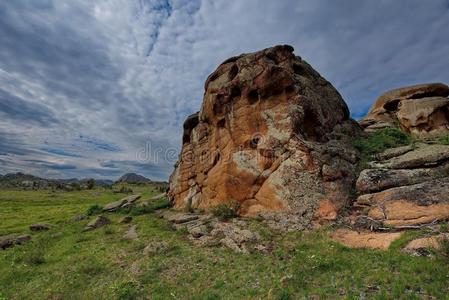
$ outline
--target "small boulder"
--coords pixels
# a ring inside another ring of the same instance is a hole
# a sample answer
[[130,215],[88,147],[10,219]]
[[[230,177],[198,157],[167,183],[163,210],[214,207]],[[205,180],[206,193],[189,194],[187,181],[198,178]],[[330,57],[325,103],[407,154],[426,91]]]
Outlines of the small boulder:
[[198,215],[196,215],[188,213],[177,213],[173,214],[167,215],[167,217],[163,217],[168,221],[177,224],[181,224],[186,223],[191,221],[196,220],[199,218]]
[[436,250],[440,249],[440,241],[443,239],[449,239],[449,234],[441,234],[433,236],[427,237],[418,238],[411,241],[402,249],[402,252],[414,255],[415,256],[428,256],[429,252],[428,250],[431,249]]
[[72,217],[69,219],[69,223],[74,223],[84,220],[88,218],[86,215],[82,214],[80,215],[76,215]]
[[130,216],[126,216],[122,218],[121,218],[119,222],[121,224],[127,224],[132,222],[133,218]]
[[191,227],[193,228],[188,228],[188,232],[195,238],[199,238],[202,236],[207,235],[209,231],[208,230],[207,226],[203,225],[198,225],[200,226]]
[[45,231],[50,229],[51,227],[51,225],[47,224],[33,224],[29,226],[29,229],[32,231],[36,231],[34,232],[41,231]]
[[387,149],[385,150],[379,154],[376,155],[376,158],[381,161],[391,159],[391,158],[399,156],[411,151],[414,150],[413,146],[409,145],[405,145],[407,146],[403,146]]
[[101,215],[100,215],[88,223],[84,229],[84,231],[88,231],[96,229],[106,225],[111,224],[111,222],[108,218]]
[[6,236],[1,236],[0,239],[0,248],[3,249],[4,249],[15,246],[16,245],[21,244],[27,241],[31,240],[31,236],[27,235],[8,235]]
[[331,238],[335,241],[349,248],[367,248],[376,249],[387,250],[393,241],[394,241],[400,237],[402,233],[398,232],[386,233],[381,233],[366,231],[368,232],[359,232],[347,229],[339,229],[332,233]]
[[123,237],[124,239],[131,240],[136,240],[138,239],[137,228],[135,225],[133,226],[131,226],[128,231],[127,231]]
[[425,144],[421,144],[414,150],[393,158],[384,162],[370,164],[376,168],[403,169],[425,167],[438,165],[440,163],[449,159],[449,146],[436,144],[431,145]]
[[145,247],[143,251],[144,255],[153,255],[165,252],[169,250],[170,248],[169,244],[167,242],[161,241],[155,241],[151,242]]
[[141,197],[141,195],[131,195],[117,201],[112,202],[106,205],[103,209],[103,211],[108,212],[112,212],[117,210],[122,207],[131,205]]

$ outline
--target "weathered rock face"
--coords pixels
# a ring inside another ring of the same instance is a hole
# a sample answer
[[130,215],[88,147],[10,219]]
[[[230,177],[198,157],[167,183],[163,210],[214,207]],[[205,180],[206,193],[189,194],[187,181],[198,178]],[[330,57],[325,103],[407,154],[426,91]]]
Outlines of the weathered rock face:
[[361,172],[356,184],[357,191],[361,194],[354,203],[355,207],[363,207],[364,211],[360,218],[369,220],[372,222],[362,222],[372,228],[374,221],[378,226],[402,228],[441,221],[449,219],[449,155],[449,146],[437,145],[417,144],[414,149],[403,147],[392,149],[378,156],[382,160],[371,163],[371,169],[366,169]]
[[348,136],[357,136],[360,132],[358,125],[349,118],[348,108],[338,92],[307,63],[293,54],[293,48],[289,46],[278,46],[257,52],[231,58],[222,63],[206,80],[203,103],[200,112],[189,117],[184,123],[183,146],[179,160],[170,179],[169,197],[176,208],[188,207],[208,209],[222,203],[237,201],[241,204],[240,214],[253,215],[269,212],[284,212],[290,214],[292,223],[310,224],[314,217],[319,220],[336,218],[336,211],[347,201],[349,188],[354,178],[353,164],[357,161],[357,153],[348,142]]
[[360,125],[368,131],[374,130],[386,127],[392,127],[398,125],[405,131],[417,136],[424,136],[435,135],[449,132],[449,94],[449,86],[439,83],[430,83],[401,88],[387,92],[378,98],[372,106],[367,115],[364,119],[360,121]]

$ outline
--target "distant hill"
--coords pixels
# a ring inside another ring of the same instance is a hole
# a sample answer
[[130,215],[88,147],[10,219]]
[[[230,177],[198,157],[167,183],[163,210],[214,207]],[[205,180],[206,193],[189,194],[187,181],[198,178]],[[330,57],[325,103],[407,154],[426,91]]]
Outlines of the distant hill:
[[[82,179],[73,178],[67,179],[49,179],[43,178],[29,174],[25,174],[21,172],[16,173],[9,173],[5,175],[0,176],[0,187],[9,187],[38,188],[48,188],[50,187],[70,189],[70,187],[74,187],[79,186],[82,188],[86,186],[89,180],[88,178]],[[95,184],[99,186],[106,186],[114,184],[112,180],[106,180],[98,179],[100,180],[95,180]]]
[[153,181],[141,175],[134,173],[126,173],[117,180],[116,183],[129,183],[133,184],[138,183],[149,183]]

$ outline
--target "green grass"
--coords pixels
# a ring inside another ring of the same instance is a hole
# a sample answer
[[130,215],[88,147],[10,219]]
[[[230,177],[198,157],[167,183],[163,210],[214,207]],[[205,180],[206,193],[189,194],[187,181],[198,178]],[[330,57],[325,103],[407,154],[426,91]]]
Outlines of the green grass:
[[[247,299],[295,299],[307,297],[339,299],[416,299],[429,295],[444,300],[448,295],[449,265],[442,260],[408,256],[397,251],[401,245],[420,232],[414,232],[394,244],[389,251],[351,250],[336,244],[328,239],[328,230],[309,232],[295,232],[284,235],[273,232],[257,220],[251,221],[250,228],[272,243],[274,250],[270,253],[239,254],[220,248],[196,248],[184,237],[185,232],[173,231],[168,224],[153,213],[138,215],[133,218],[133,224],[137,225],[139,240],[131,241],[121,239],[129,225],[117,224],[123,215],[119,213],[106,214],[114,223],[94,231],[81,232],[88,220],[67,224],[63,222],[70,217],[84,212],[93,204],[103,205],[122,197],[107,190],[96,189],[91,191],[82,191],[54,194],[46,192],[18,191],[0,191],[0,233],[30,233],[26,225],[37,222],[45,222],[59,225],[47,231],[32,234],[33,240],[23,245],[0,252],[0,299]],[[166,241],[170,246],[168,251],[148,256],[143,255],[143,250],[150,241]],[[159,192],[151,192],[148,187],[132,187],[143,193],[145,198]]]
[[442,136],[438,138],[438,142],[443,145],[449,145],[449,135],[445,135],[443,136]]
[[366,137],[362,137],[355,139],[353,143],[354,147],[358,149],[361,154],[361,158],[359,162],[359,170],[366,168],[369,161],[373,160],[373,156],[387,149],[411,144],[413,141],[412,137],[403,132],[399,129],[395,128],[385,128],[371,133]]

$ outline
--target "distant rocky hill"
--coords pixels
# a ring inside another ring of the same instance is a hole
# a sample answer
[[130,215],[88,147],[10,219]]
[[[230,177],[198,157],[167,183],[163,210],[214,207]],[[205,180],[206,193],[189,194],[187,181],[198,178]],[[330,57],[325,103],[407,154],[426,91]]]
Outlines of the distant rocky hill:
[[[85,188],[88,186],[88,182],[92,180],[88,178],[82,179],[73,178],[69,179],[49,179],[43,178],[29,174],[19,172],[17,173],[9,173],[5,175],[0,176],[0,187],[14,188],[19,187],[19,188],[32,189],[57,188],[64,189],[68,190],[76,188]],[[110,180],[103,180],[94,180],[96,185],[101,186],[105,186],[110,185],[114,182]]]
[[141,175],[134,173],[126,173],[117,180],[116,183],[128,183],[132,184],[141,183],[149,183],[153,181]]

